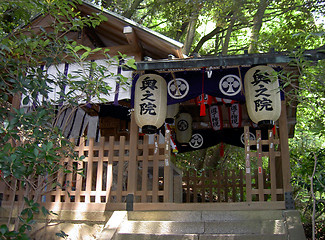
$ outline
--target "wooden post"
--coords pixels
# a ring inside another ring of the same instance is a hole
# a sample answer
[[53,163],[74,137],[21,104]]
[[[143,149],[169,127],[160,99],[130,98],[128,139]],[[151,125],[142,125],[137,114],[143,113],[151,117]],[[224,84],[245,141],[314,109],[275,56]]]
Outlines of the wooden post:
[[282,100],[281,105],[281,114],[279,120],[279,132],[280,136],[281,156],[282,163],[283,183],[283,188],[285,193],[288,192],[292,192],[292,188],[290,182],[291,173],[290,164],[290,158],[288,140],[288,132],[287,121],[286,106],[286,102]]
[[165,132],[165,155],[164,174],[164,202],[173,202],[173,187],[174,183],[173,178],[173,172],[170,166],[170,130],[166,129]]
[[119,147],[118,166],[117,186],[116,193],[116,199],[117,203],[121,203],[122,201],[123,182],[125,169],[124,168],[124,164],[125,160],[124,156],[125,148],[125,136],[121,136],[120,138]]
[[251,174],[250,157],[250,151],[249,132],[249,127],[247,126],[244,127],[245,139],[245,156],[246,174],[246,200],[247,202],[251,202],[252,200],[252,191],[251,176],[252,172]]
[[286,102],[282,100],[281,105],[281,114],[279,120],[279,132],[280,136],[281,156],[282,169],[283,179],[283,188],[285,199],[285,205],[286,209],[294,209],[294,202],[292,194],[292,187],[290,183],[291,174],[290,163],[289,145],[288,142],[288,130],[287,121],[286,106]]
[[114,136],[110,136],[109,139],[109,148],[108,163],[107,167],[106,184],[106,201],[107,203],[112,202],[111,195],[111,189],[113,181],[113,167],[114,149],[114,140],[115,142]]
[[141,196],[141,202],[147,202],[148,188],[148,162],[149,150],[148,143],[149,139],[148,135],[146,135],[144,136],[143,147],[143,154],[142,173],[142,177]]
[[101,195],[103,179],[103,167],[104,151],[105,137],[101,137],[100,139],[99,146],[98,160],[97,171],[97,175],[96,190],[95,201],[96,203],[100,203],[101,201]]
[[262,145],[261,143],[262,139],[261,134],[261,130],[257,130],[256,133],[256,139],[257,155],[258,161],[257,159],[258,173],[258,187],[259,201],[264,201],[264,180],[263,175],[264,169],[263,171],[262,154]]
[[159,198],[158,199],[159,183],[159,143],[158,135],[156,133],[154,136],[154,148],[153,165],[153,169],[152,188],[152,202],[154,203],[158,202]]
[[[81,198],[82,182],[83,178],[82,175],[77,173],[76,180],[75,200],[75,202],[80,202]],[[82,138],[81,136],[79,145],[78,150],[79,157],[83,156],[84,154],[84,150],[85,140],[83,136]],[[77,169],[80,169],[84,167],[81,162],[77,162]],[[82,166],[79,166],[80,165]],[[56,201],[57,203],[57,200]]]
[[86,203],[90,203],[90,196],[92,188],[92,183],[93,165],[93,152],[94,142],[94,138],[90,138],[89,141],[88,155],[87,168],[86,185],[85,201]]
[[269,145],[269,161],[270,169],[271,187],[271,199],[272,201],[276,201],[277,200],[276,195],[276,169],[275,162],[274,143],[274,136],[272,130],[270,130],[268,131]]
[[135,195],[137,183],[137,159],[138,139],[138,127],[135,121],[135,118],[133,110],[131,113],[130,134],[130,140],[129,155],[128,176],[128,184],[127,186],[128,194],[132,194]]

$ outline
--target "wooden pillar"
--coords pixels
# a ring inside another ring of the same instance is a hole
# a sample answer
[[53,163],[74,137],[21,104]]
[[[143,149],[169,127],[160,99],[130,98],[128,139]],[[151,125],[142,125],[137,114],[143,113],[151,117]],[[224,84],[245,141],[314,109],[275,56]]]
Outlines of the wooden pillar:
[[164,174],[164,202],[173,202],[173,182],[174,184],[173,175],[173,171],[170,165],[171,165],[170,160],[170,130],[166,129],[165,132],[165,155]]
[[137,185],[137,159],[138,139],[138,127],[135,121],[135,118],[133,110],[131,113],[130,132],[130,139],[129,156],[128,177],[128,182],[127,186],[128,194],[135,194]]
[[244,127],[245,139],[245,156],[246,174],[246,200],[247,202],[251,202],[252,200],[252,192],[251,177],[251,173],[250,154],[250,148],[249,131],[249,127],[247,126]]
[[287,192],[291,192],[292,188],[290,182],[291,173],[290,164],[290,156],[289,152],[288,135],[287,117],[286,110],[286,102],[282,100],[281,105],[281,114],[279,120],[279,132],[280,136],[281,154],[282,169],[283,179],[283,188],[285,193]]
[[279,120],[279,132],[280,136],[281,158],[282,167],[283,181],[283,187],[285,204],[285,208],[288,209],[294,209],[294,202],[292,192],[292,187],[290,183],[291,172],[290,165],[290,156],[289,152],[288,135],[287,117],[286,110],[286,102],[282,100],[281,105],[281,114]]

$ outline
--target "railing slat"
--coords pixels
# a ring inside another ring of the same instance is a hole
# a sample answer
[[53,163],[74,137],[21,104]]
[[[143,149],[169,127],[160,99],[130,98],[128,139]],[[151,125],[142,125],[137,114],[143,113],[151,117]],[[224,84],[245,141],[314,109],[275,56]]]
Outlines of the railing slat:
[[149,150],[148,143],[149,139],[148,135],[145,135],[144,138],[143,148],[143,152],[142,171],[142,186],[141,191],[142,189],[141,198],[141,202],[147,202],[148,180],[148,158]]
[[158,136],[159,135],[155,134],[154,139],[154,151],[153,168],[153,177],[152,181],[153,186],[152,189],[153,193],[152,200],[153,203],[158,202],[158,197],[159,179],[159,151],[158,140]]
[[100,139],[99,146],[97,171],[96,191],[95,200],[96,203],[100,203],[101,201],[101,195],[100,193],[102,189],[103,179],[103,167],[104,153],[105,137],[101,137]]
[[108,157],[108,161],[106,177],[106,202],[111,202],[111,189],[113,181],[113,166],[114,148],[114,140],[115,142],[114,136],[110,136],[109,139]]
[[125,140],[125,136],[121,136],[120,138],[119,153],[118,169],[117,186],[117,197],[116,195],[117,202],[121,202],[122,200],[123,181],[124,165],[124,150]]

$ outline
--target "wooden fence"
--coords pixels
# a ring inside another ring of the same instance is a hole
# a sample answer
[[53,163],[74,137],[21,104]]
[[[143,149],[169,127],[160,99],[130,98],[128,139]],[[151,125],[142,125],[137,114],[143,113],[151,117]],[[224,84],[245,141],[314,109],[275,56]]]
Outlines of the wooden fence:
[[[229,170],[205,171],[199,174],[192,171],[185,172],[183,178],[181,172],[174,167],[170,160],[170,133],[167,129],[164,141],[157,134],[149,144],[149,136],[137,137],[137,146],[131,146],[122,135],[118,140],[111,136],[107,142],[103,137],[98,143],[91,139],[87,140],[81,137],[80,144],[74,149],[79,156],[85,156],[83,161],[74,161],[70,158],[62,159],[61,163],[72,170],[67,172],[60,172],[52,178],[57,180],[59,185],[52,189],[47,188],[47,193],[42,195],[39,201],[49,205],[56,203],[72,205],[77,203],[92,204],[104,204],[107,209],[121,210],[125,209],[125,204],[128,194],[132,194],[134,203],[146,204],[151,203],[162,203],[201,202],[250,202],[283,201],[284,195],[281,172],[278,168],[280,155],[279,146],[279,139],[275,139],[273,133],[269,130],[267,139],[262,139],[261,131],[257,131],[256,139],[249,139],[249,128],[245,126],[245,165],[245,169],[241,170],[237,169]],[[12,182],[10,186],[3,186],[3,203],[23,201],[24,189],[21,184]],[[135,149],[134,160],[130,157],[131,149]],[[82,174],[78,174],[78,169],[84,169]],[[15,187],[17,191],[13,194]]]
[[204,171],[199,173],[193,170],[184,173],[183,182],[183,202],[226,202],[279,201],[284,201],[284,193],[282,185],[282,177],[281,170],[276,162],[280,163],[279,139],[275,139],[272,130],[268,131],[268,135],[267,139],[262,139],[261,131],[257,129],[255,139],[250,138],[249,128],[245,126],[245,170],[240,169],[208,171]]
[[[47,193],[40,196],[39,201],[46,203],[107,203],[108,206],[121,203],[125,203],[127,195],[131,193],[134,195],[134,202],[151,203],[182,201],[173,198],[180,197],[179,193],[174,196],[174,182],[176,178],[179,182],[177,186],[181,186],[181,173],[179,173],[170,161],[169,150],[169,141],[161,140],[158,135],[154,135],[153,143],[149,144],[149,136],[144,136],[139,140],[136,149],[135,169],[130,169],[130,143],[126,141],[124,135],[117,140],[112,135],[106,143],[103,136],[98,143],[91,139],[87,140],[81,137],[79,146],[75,146],[75,152],[80,156],[85,156],[82,161],[75,161],[70,158],[62,159],[61,164],[65,166],[70,171],[60,171],[46,180],[57,179],[58,185],[53,189],[46,188]],[[16,187],[13,182],[4,187],[4,203],[12,201],[18,202],[23,201],[24,189],[19,182]],[[132,193],[128,188],[130,182],[135,182],[136,189]],[[165,139],[169,139],[169,131]],[[15,194],[11,189],[16,189]],[[129,174],[134,171],[136,174]],[[78,171],[78,169],[83,169],[83,171]]]

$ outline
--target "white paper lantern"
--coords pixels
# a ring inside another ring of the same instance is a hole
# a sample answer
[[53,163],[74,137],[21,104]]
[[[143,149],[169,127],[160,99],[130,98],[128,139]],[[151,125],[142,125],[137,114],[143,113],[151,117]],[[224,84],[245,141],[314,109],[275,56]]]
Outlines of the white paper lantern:
[[165,120],[166,123],[172,124],[174,121],[175,116],[176,116],[179,111],[179,104],[172,104],[167,106],[167,116]]
[[134,108],[135,116],[135,120],[138,126],[142,128],[142,132],[148,134],[153,134],[157,132],[157,129],[161,127],[164,123],[166,117],[167,111],[167,85],[165,80],[160,76],[156,74],[145,74],[140,77],[137,82],[135,86]]
[[190,140],[192,136],[192,118],[190,114],[188,113],[180,113],[176,120],[175,126],[176,130],[176,138],[177,142],[182,143],[188,143]]
[[268,66],[257,66],[248,70],[245,76],[245,94],[247,110],[250,117],[252,121],[256,123],[261,127],[267,126],[269,128],[274,125],[274,122],[278,120],[280,116],[281,112],[281,99],[280,94],[279,83],[274,69]]

